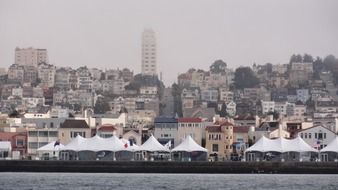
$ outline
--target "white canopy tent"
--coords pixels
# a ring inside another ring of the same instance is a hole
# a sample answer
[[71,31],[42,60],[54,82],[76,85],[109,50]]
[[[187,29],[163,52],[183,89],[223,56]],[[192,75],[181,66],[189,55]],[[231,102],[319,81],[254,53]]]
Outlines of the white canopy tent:
[[152,134],[147,141],[143,143],[140,147],[140,150],[144,151],[155,152],[170,152],[168,148],[165,147],[157,141],[157,140]]
[[70,142],[62,148],[59,149],[63,151],[64,150],[79,151],[79,147],[81,143],[82,144],[85,140],[86,142],[86,139],[79,135],[77,135],[76,138],[75,138]]
[[291,140],[282,138],[283,153],[284,152],[317,152],[319,151],[315,149],[305,142],[302,138],[298,136],[297,138]]
[[185,140],[176,147],[173,150],[172,148],[172,152],[180,152],[178,151],[191,152],[197,151],[204,152],[208,152],[208,150],[202,147],[194,141],[190,135],[188,136],[187,136]]
[[[314,149],[298,136],[297,138],[293,139],[277,138],[279,139],[269,139],[264,136],[262,136],[255,144],[248,148],[245,152],[245,156],[247,160],[257,160],[257,156],[267,160],[272,160],[277,158],[280,159],[285,160],[285,159],[294,161],[297,160],[302,161],[307,159],[309,160],[313,159],[313,155],[310,153],[318,153],[318,150]],[[273,154],[273,152],[277,152]]]
[[140,147],[135,144],[135,143],[131,145],[129,140],[125,139],[121,139],[121,140],[124,145],[123,145],[125,148],[125,150],[135,152],[140,150]]
[[178,146],[173,149],[172,150],[172,158],[173,160],[188,161],[206,161],[207,159],[208,154],[208,150],[202,147],[194,141],[190,135],[186,137],[184,141],[179,144]]
[[336,136],[336,138],[330,142],[327,146],[320,151],[321,152],[334,152],[338,153],[338,136]]
[[59,154],[59,150],[63,148],[64,146],[63,144],[57,143],[55,142],[57,141],[52,141],[52,142],[37,149],[37,153],[40,154],[38,155],[44,159],[48,159],[52,157],[56,157],[57,158]]
[[309,145],[302,139],[298,136],[297,138],[289,140],[289,139],[282,138],[274,139],[269,139],[264,136],[261,137],[255,144],[248,148],[245,152],[255,152],[253,151],[260,152],[278,152],[282,153],[287,152],[317,152],[319,151],[313,148]]

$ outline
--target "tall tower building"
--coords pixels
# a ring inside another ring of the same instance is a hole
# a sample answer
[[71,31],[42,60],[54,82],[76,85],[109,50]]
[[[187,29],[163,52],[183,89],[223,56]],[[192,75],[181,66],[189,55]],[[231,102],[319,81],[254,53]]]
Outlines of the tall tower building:
[[27,48],[22,48],[22,49],[17,47],[15,50],[15,64],[29,66],[33,66],[37,67],[39,63],[48,63],[48,57],[47,50],[45,49],[35,49],[31,47]]
[[145,75],[157,75],[157,51],[155,34],[153,30],[149,29],[145,29],[143,32],[142,37],[142,74]]

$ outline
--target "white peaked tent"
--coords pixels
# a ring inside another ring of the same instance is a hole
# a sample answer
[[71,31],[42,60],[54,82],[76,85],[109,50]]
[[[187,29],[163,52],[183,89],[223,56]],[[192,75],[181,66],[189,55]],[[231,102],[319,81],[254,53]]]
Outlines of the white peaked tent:
[[108,150],[108,148],[105,141],[102,138],[97,135],[93,136],[95,137],[88,138],[78,146],[77,150],[80,151],[91,151],[95,152],[103,150]]
[[119,151],[120,151],[125,149],[124,144],[116,135],[113,135],[112,137],[105,139],[108,143],[109,148],[111,149],[108,149],[114,152]]
[[[125,150],[133,152],[141,150],[140,149],[140,147],[135,144],[131,145],[129,140],[125,139],[121,139],[122,143],[123,143],[124,149]],[[128,146],[125,146],[126,145]]]
[[79,151],[79,148],[80,144],[81,144],[86,141],[86,139],[79,135],[77,135],[76,138],[75,138],[70,142],[62,148],[59,149],[63,151],[64,150],[76,151]]
[[7,141],[0,141],[0,158],[5,158],[11,156],[12,146],[11,147],[11,142]]
[[185,140],[176,147],[173,150],[172,148],[172,152],[193,152],[197,151],[204,152],[208,152],[208,150],[202,147],[195,142],[190,135],[188,136],[187,136]]
[[58,151],[64,147],[64,145],[60,143],[61,144],[55,145],[56,141],[53,141],[51,142],[50,143],[39,148],[36,150],[39,152],[55,151]]
[[42,157],[44,159],[49,159],[51,157],[56,157],[56,159],[59,155],[59,150],[65,147],[64,146],[64,145],[60,143],[61,144],[55,145],[56,141],[52,141],[52,142],[37,149],[37,151],[40,157]]
[[336,138],[332,140],[329,144],[320,151],[320,157],[321,161],[333,161],[337,162],[338,160],[338,136],[336,136]]
[[141,151],[158,152],[169,152],[169,149],[168,149],[158,142],[156,138],[152,135],[151,135],[148,140],[141,145],[140,148]]
[[298,136],[297,138],[289,140],[289,139],[282,138],[274,139],[269,139],[264,136],[257,141],[257,142],[246,150],[246,152],[278,152],[282,153],[287,152],[318,152],[317,150],[313,148],[309,145],[302,139]]
[[246,152],[255,152],[282,152],[282,149],[280,145],[280,139],[274,140],[269,139],[264,136],[262,136],[256,143],[247,149],[246,148]]
[[336,136],[336,138],[332,141],[324,148],[319,152],[334,152],[338,153],[338,136]]
[[283,153],[284,152],[317,152],[319,151],[315,149],[305,142],[302,138],[298,136],[297,138],[291,140],[282,138]]

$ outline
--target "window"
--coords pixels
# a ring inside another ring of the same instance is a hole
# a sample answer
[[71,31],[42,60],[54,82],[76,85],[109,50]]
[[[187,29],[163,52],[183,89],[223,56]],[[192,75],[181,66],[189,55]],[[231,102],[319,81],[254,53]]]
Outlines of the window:
[[307,139],[307,133],[305,133],[304,136],[305,139]]
[[303,133],[300,133],[300,137],[303,138]]
[[323,139],[323,133],[318,133],[318,139]]
[[24,139],[16,139],[16,146],[18,147],[22,147],[26,144],[25,143]]
[[38,147],[38,143],[36,142],[30,142],[29,144],[29,148],[33,149],[37,149]]
[[79,136],[85,137],[86,133],[84,132],[77,132],[71,131],[70,136],[71,138],[75,138],[77,135],[81,135]]
[[318,137],[317,133],[315,133],[315,139],[319,138]]
[[326,139],[326,133],[323,133],[323,138]]
[[311,139],[311,135],[312,133],[307,134],[309,135],[309,137],[308,135],[309,139]]
[[48,137],[48,131],[39,131],[38,134],[39,137]]
[[28,136],[33,137],[37,137],[37,131],[29,131],[28,134]]
[[214,152],[218,152],[218,144],[213,144],[212,147],[212,151]]
[[57,137],[58,135],[58,131],[49,131],[49,137]]

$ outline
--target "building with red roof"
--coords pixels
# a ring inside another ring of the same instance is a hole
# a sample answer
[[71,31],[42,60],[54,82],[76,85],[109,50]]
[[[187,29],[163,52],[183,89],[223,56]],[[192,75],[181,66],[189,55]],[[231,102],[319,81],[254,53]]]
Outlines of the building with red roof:
[[180,144],[186,137],[190,135],[194,140],[196,142],[200,145],[202,146],[202,142],[204,130],[204,126],[201,118],[186,117],[182,118],[178,118],[178,139]]

